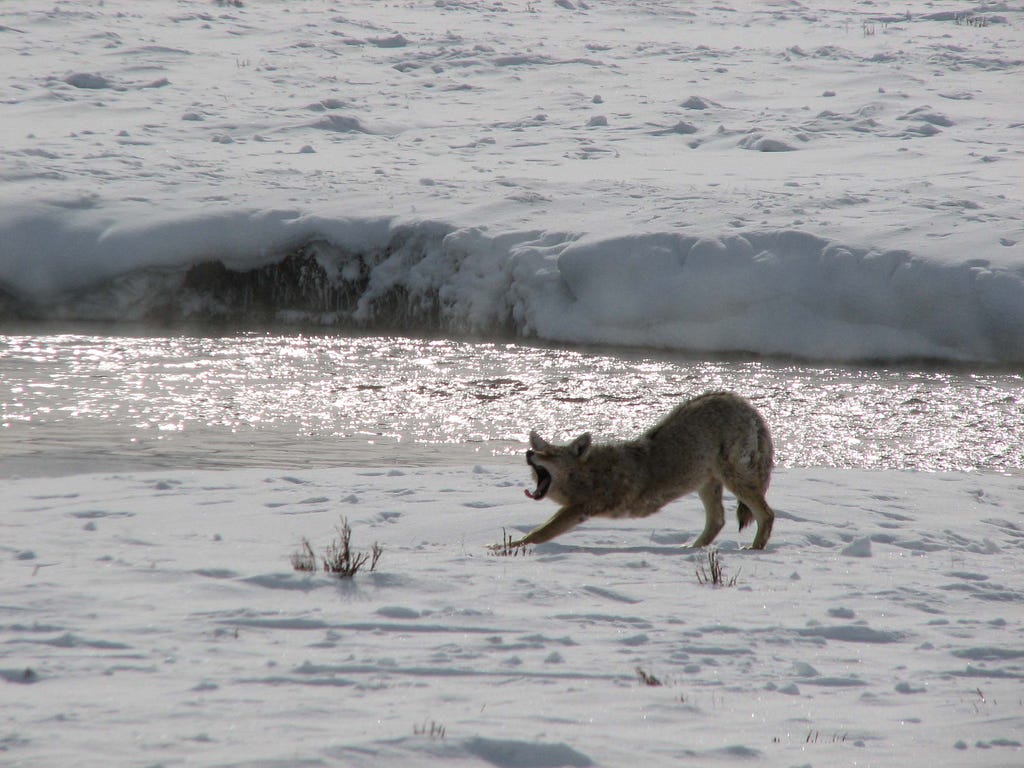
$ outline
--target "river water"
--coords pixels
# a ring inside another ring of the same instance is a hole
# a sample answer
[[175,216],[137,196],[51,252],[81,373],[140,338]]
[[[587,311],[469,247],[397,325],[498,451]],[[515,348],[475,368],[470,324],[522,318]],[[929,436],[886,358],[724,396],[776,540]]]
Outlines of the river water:
[[779,465],[902,469],[1019,472],[1024,465],[1024,376],[1021,372],[927,367],[856,367],[758,359],[711,359],[644,351],[603,350],[413,337],[251,333],[228,335],[162,335],[84,330],[69,334],[36,328],[0,336],[0,477],[55,475],[89,471],[260,466],[291,468],[338,465],[436,464],[492,461],[521,452],[531,428],[558,441],[590,429],[598,440],[635,437],[681,400],[711,389],[734,389],[751,399],[771,424]]

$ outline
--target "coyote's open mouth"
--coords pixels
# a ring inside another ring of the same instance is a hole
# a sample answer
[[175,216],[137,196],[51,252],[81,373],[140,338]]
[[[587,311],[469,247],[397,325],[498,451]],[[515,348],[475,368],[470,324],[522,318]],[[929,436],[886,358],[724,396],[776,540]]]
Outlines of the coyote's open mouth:
[[537,480],[537,488],[532,492],[528,489],[524,489],[525,495],[535,500],[540,500],[545,497],[550,487],[552,481],[552,477],[549,471],[534,461],[534,451],[528,450],[526,454],[526,461],[533,470]]

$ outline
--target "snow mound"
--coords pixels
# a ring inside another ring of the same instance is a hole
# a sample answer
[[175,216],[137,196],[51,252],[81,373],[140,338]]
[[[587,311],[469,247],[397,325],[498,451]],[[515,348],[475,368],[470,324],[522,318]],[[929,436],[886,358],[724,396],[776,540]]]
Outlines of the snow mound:
[[980,258],[950,265],[902,251],[878,251],[846,245],[797,230],[750,231],[714,238],[662,232],[603,238],[565,232],[527,231],[498,234],[434,221],[329,218],[288,211],[244,211],[100,228],[87,215],[32,213],[19,216],[10,210],[0,216],[0,228],[8,232],[7,259],[0,266],[0,308],[7,317],[176,322],[194,320],[233,323],[311,323],[340,328],[382,328],[494,336],[512,335],[555,341],[846,359],[930,358],[1018,363],[1024,360],[1024,269],[1009,269]]

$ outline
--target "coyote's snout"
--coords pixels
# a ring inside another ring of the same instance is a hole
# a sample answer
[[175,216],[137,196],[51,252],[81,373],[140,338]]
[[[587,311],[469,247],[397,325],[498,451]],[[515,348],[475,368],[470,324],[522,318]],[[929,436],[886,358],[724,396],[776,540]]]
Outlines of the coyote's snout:
[[754,407],[743,398],[729,392],[713,392],[696,397],[675,408],[661,422],[634,441],[593,446],[590,433],[584,433],[567,445],[551,445],[533,431],[525,459],[536,477],[536,490],[524,492],[535,501],[549,497],[562,506],[551,519],[512,545],[539,543],[551,540],[591,517],[644,517],[659,511],[666,503],[697,490],[706,510],[706,526],[692,546],[710,545],[724,525],[723,486],[738,498],[737,514],[741,531],[753,520],[758,525],[752,547],[763,550],[771,534],[774,515],[765,498],[773,465],[773,448],[767,424]]

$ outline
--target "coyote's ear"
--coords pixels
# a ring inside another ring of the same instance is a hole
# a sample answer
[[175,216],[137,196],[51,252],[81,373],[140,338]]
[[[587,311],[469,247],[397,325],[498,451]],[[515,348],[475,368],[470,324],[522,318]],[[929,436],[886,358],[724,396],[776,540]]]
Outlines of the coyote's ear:
[[573,454],[578,458],[582,458],[589,449],[591,445],[591,433],[588,432],[581,435],[572,442],[569,447]]
[[551,446],[535,431],[531,431],[529,438],[531,448],[535,451],[545,451]]

